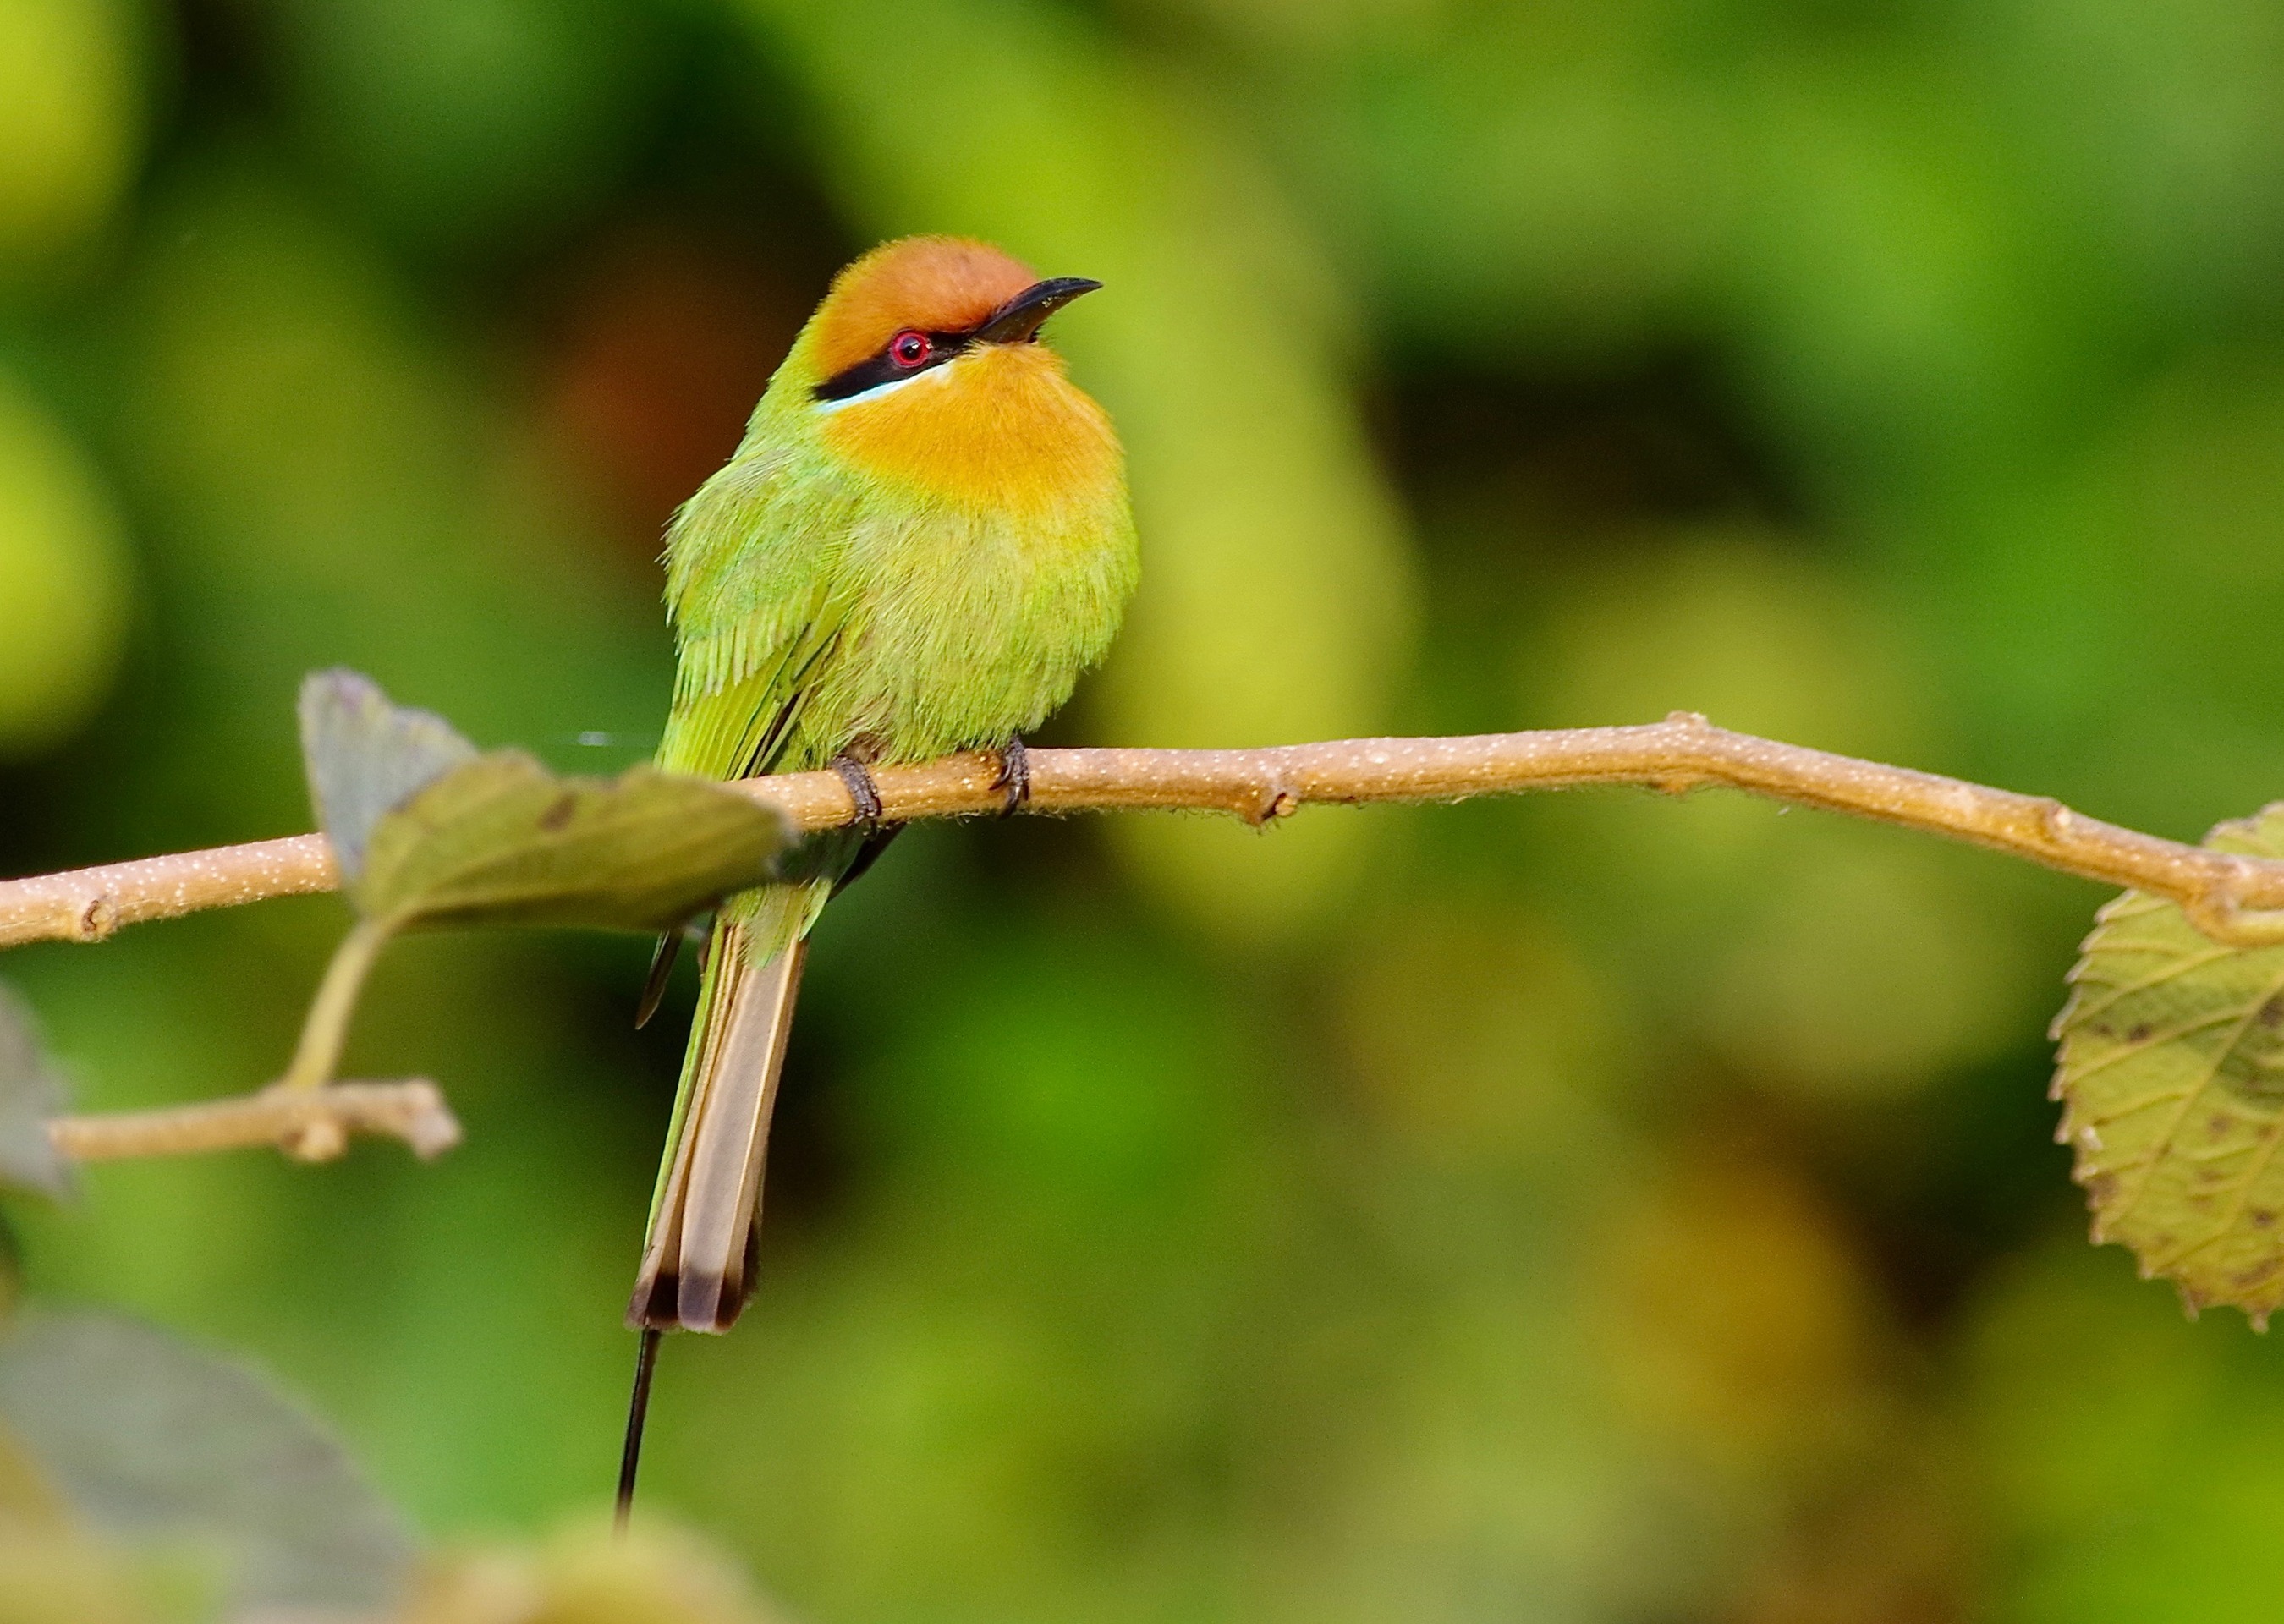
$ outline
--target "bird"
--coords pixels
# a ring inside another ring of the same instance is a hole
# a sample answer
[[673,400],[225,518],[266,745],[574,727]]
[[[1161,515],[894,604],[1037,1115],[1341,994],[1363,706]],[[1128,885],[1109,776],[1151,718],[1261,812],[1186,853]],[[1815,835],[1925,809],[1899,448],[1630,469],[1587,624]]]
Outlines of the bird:
[[[974,748],[997,752],[1009,812],[1029,794],[1025,735],[1060,706],[1111,644],[1140,568],[1122,450],[1110,419],[1041,337],[1048,317],[1102,285],[1086,277],[1042,277],[1002,249],[972,238],[929,235],[882,243],[839,271],[767,385],[736,450],[667,524],[665,597],[677,652],[675,687],[656,766],[717,780],[832,768],[848,785],[857,821],[807,837],[781,858],[773,881],[724,901],[708,930],[696,1005],[627,1321],[642,1334],[618,1491],[622,1526],[630,1504],[649,1387],[662,1331],[727,1331],[753,1292],[767,1134],[810,930],[831,897],[864,871],[893,836],[869,769]],[[637,1018],[653,1010],[683,932],[662,938]]]

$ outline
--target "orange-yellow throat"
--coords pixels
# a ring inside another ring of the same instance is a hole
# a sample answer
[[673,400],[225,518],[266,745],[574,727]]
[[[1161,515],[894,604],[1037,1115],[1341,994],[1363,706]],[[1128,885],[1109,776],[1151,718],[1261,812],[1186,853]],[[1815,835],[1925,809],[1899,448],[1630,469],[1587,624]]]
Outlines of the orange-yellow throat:
[[825,446],[869,475],[974,509],[1034,519],[1068,506],[1091,507],[1121,495],[1122,453],[1106,413],[1068,379],[1060,357],[1042,344],[992,346],[870,397],[853,399],[825,421],[821,433]]

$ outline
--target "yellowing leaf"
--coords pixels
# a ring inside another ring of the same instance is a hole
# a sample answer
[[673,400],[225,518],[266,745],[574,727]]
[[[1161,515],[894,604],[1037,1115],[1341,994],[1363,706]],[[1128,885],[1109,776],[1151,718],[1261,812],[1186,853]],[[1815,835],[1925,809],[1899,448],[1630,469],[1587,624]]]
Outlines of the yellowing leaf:
[[781,815],[716,784],[637,766],[614,780],[559,778],[520,751],[481,754],[438,716],[393,706],[373,683],[351,670],[315,673],[303,683],[299,713],[312,797],[361,922],[341,943],[313,1003],[285,1081],[293,1087],[317,1087],[334,1074],[360,988],[377,956],[398,930],[458,925],[582,925],[666,931],[724,895],[765,880],[790,832]]
[[765,878],[788,831],[777,812],[709,782],[637,766],[614,780],[559,778],[519,751],[486,753],[445,774],[374,824],[350,896],[364,917],[389,929],[453,925],[589,925],[646,930],[666,930],[725,894],[750,887]]
[[[2087,1190],[2096,1241],[2121,1241],[2137,1254],[2144,1275],[2174,1279],[2191,1309],[2212,1302],[2241,1307],[2258,1327],[2284,1300],[2284,947],[2225,949],[2196,931],[2177,906],[2131,891],[2105,906],[2069,979],[2074,992],[2053,1027],[2060,1044],[2053,1095],[2066,1105],[2058,1136],[2076,1151],[2074,1177]],[[2284,801],[2246,820],[2218,825],[2206,842],[2217,848],[2263,856],[2284,855]]]
[[354,884],[363,871],[368,840],[380,817],[453,769],[476,758],[476,748],[442,719],[428,712],[393,706],[377,684],[356,671],[340,668],[311,674],[302,683],[298,709],[304,758],[314,807],[344,876]]

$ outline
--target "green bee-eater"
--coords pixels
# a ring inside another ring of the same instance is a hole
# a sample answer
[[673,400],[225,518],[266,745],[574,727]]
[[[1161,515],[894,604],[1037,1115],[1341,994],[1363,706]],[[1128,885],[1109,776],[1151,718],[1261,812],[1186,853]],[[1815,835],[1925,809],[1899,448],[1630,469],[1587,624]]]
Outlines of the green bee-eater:
[[[1080,673],[1107,652],[1138,574],[1138,553],[1119,446],[1107,417],[1037,337],[1049,315],[1099,285],[1077,278],[1041,280],[1008,255],[978,242],[927,237],[883,245],[841,272],[770,381],[732,458],[677,512],[668,531],[666,597],[678,645],[677,683],[658,764],[720,779],[836,767],[863,810],[879,811],[864,768],[980,746],[1004,751],[1011,805],[1023,793],[1021,737],[1068,699]],[[810,838],[784,863],[784,880],[731,899],[717,913],[629,1319],[645,1330],[726,1331],[750,1294],[765,1141],[808,933],[827,899],[866,862],[888,832],[856,827]]]

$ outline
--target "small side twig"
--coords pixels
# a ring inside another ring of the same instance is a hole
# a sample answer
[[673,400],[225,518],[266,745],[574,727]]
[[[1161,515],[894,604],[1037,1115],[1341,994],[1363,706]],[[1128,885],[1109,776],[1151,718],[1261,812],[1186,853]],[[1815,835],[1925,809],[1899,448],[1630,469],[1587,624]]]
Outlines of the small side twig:
[[314,1089],[276,1086],[248,1095],[158,1110],[61,1117],[48,1121],[50,1139],[63,1156],[82,1161],[178,1155],[269,1145],[302,1160],[325,1160],[342,1152],[352,1132],[399,1139],[426,1160],[458,1144],[462,1129],[435,1084],[426,1078],[399,1081],[334,1082]]
[[[1260,825],[1312,804],[1459,800],[1477,796],[1599,785],[1632,785],[1675,793],[1714,784],[1976,844],[2095,881],[2175,901],[2207,934],[2233,946],[2284,941],[2284,861],[2252,858],[2162,839],[2087,817],[2053,800],[1729,731],[1686,712],[1658,723],[1448,738],[1372,738],[1241,750],[1069,749],[1030,751],[1027,811],[1189,809],[1230,813]],[[0,883],[0,948],[41,940],[98,941],[121,925],[333,887],[339,881],[325,839],[312,834]],[[885,822],[999,815],[1006,805],[997,754],[983,753],[870,769]],[[779,808],[802,832],[845,825],[860,815],[839,774],[819,771],[742,781],[735,788]]]

